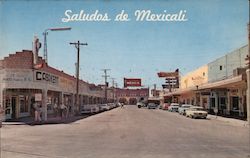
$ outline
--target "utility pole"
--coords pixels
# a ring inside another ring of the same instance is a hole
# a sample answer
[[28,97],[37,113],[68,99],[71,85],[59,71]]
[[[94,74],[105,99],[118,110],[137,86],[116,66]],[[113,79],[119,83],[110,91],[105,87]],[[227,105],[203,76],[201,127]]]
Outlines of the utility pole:
[[153,98],[154,97],[156,97],[156,84],[154,84]]
[[111,78],[112,82],[112,92],[113,96],[112,94],[113,98],[112,96],[113,99],[113,102],[115,102],[115,78]]
[[104,85],[105,91],[105,103],[107,103],[107,91],[108,85],[107,78],[111,76],[107,75],[107,71],[111,70],[109,69],[102,69],[103,72],[104,70],[104,75],[101,77],[104,77],[105,81],[105,87]]
[[77,109],[76,110],[76,114],[79,114],[80,109],[79,98],[79,64],[80,60],[79,62],[80,58],[79,60],[80,52],[80,45],[86,45],[86,46],[89,44],[85,43],[80,43],[80,41],[76,42],[70,42],[70,45],[74,45],[77,50],[77,61],[76,68],[77,66],[76,71],[76,80],[77,78],[76,83],[76,105]]

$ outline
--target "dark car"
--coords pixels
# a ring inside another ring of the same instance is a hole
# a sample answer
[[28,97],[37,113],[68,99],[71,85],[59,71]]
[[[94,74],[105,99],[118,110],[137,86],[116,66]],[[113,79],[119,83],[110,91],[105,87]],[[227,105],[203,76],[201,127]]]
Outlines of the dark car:
[[155,109],[159,106],[157,104],[153,103],[148,103],[147,107],[149,108],[147,109]]

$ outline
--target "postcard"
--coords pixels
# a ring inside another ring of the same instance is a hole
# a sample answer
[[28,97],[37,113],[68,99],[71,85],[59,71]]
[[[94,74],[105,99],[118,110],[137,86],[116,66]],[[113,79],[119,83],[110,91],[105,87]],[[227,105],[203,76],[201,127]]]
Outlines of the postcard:
[[142,158],[250,158],[250,53],[249,0],[120,0],[0,0],[0,137],[0,157],[7,158]]

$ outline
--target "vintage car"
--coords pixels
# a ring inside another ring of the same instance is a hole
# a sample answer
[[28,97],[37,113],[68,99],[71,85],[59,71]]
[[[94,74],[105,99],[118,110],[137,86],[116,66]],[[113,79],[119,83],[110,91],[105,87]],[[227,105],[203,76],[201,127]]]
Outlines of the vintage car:
[[178,112],[178,110],[180,106],[178,103],[171,103],[169,107],[168,106],[168,111],[173,112]]
[[147,108],[150,109],[155,109],[159,106],[157,104],[153,103],[148,103]]
[[105,111],[110,110],[110,106],[107,104],[100,104],[100,111]]
[[193,106],[194,105],[187,104],[183,104],[182,106],[178,108],[178,110],[179,114],[184,115],[186,115],[186,110]]
[[197,106],[194,106],[190,107],[190,108],[186,110],[186,116],[192,118],[202,118],[206,119],[208,113],[207,113],[203,107]]
[[144,104],[146,103],[141,102],[137,102],[137,107],[139,108],[147,106]]
[[168,110],[168,109],[170,105],[169,103],[164,103],[162,106],[162,110]]

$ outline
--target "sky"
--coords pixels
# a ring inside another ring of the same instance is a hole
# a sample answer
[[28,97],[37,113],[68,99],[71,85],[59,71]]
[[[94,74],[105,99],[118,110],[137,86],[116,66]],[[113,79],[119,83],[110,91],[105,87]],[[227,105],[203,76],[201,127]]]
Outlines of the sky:
[[[38,36],[42,45],[39,55],[43,56],[43,33],[47,28],[67,27],[71,27],[71,31],[48,32],[47,40],[48,56],[48,64],[53,67],[75,76],[76,48],[69,42],[77,42],[78,40],[83,43],[87,42],[89,46],[81,46],[80,53],[80,78],[91,83],[99,84],[104,82],[103,73],[102,68],[112,69],[108,73],[111,77],[116,79],[119,87],[123,87],[123,78],[142,78],[142,84],[146,87],[152,87],[156,83],[158,88],[164,83],[164,79],[157,77],[157,72],[162,71],[174,71],[179,68],[181,76],[185,74],[247,44],[247,26],[249,14],[248,0],[141,0],[123,0],[119,1],[115,0],[72,1],[68,0],[52,0],[48,1],[44,0],[1,0],[0,5],[0,60],[9,54],[26,49],[32,50],[32,42],[34,35]],[[161,22],[153,21],[136,21],[135,14],[135,10],[149,10],[153,13],[160,14],[164,14],[164,10],[168,13],[177,13],[181,10],[185,10],[187,21],[167,21]],[[107,22],[101,21],[80,21],[62,22],[66,10],[72,10],[73,14],[79,14],[82,9],[87,14],[92,14],[97,10],[104,15],[106,12],[111,20]],[[123,10],[129,15],[130,21],[114,21],[115,17]]]

